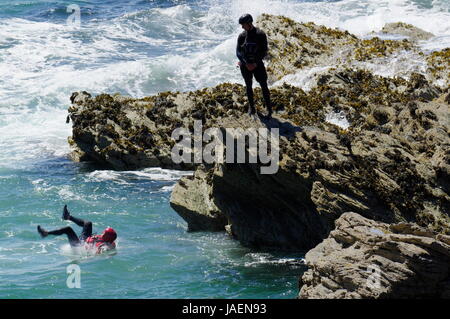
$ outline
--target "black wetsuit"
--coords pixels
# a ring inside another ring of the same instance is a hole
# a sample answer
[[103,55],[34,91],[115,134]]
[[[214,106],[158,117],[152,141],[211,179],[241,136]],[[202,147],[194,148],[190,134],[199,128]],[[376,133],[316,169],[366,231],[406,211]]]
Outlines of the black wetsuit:
[[[236,54],[241,63],[240,69],[246,85],[248,99],[252,112],[254,112],[254,99],[252,85],[253,75],[259,83],[261,87],[265,103],[270,114],[272,111],[270,97],[270,92],[267,83],[267,74],[263,59],[267,54],[268,50],[267,37],[263,31],[255,27],[254,26],[251,30],[242,32],[239,36],[237,43]],[[246,66],[246,64],[250,64],[255,62],[257,66],[253,71],[249,71]]]
[[78,246],[82,245],[85,240],[92,235],[92,222],[83,220],[72,216],[70,216],[69,219],[70,220],[78,225],[78,226],[83,227],[81,235],[78,237],[74,230],[70,226],[64,227],[60,229],[48,232],[49,235],[59,235],[66,234],[68,238],[69,242],[71,246]]

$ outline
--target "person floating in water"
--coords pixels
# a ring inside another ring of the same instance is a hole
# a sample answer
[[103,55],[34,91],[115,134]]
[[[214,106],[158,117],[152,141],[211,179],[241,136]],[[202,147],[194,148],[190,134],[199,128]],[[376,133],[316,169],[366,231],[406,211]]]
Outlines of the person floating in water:
[[111,250],[116,248],[115,242],[117,235],[114,229],[110,227],[105,229],[102,235],[92,235],[92,222],[83,220],[75,217],[70,214],[67,208],[65,204],[62,217],[65,220],[69,220],[75,223],[79,226],[83,228],[80,236],[78,237],[73,229],[69,226],[48,232],[39,225],[37,227],[38,232],[43,238],[49,235],[53,235],[57,236],[65,234],[67,235],[69,242],[72,247],[78,247],[84,244],[86,249],[92,248],[96,248],[96,253],[99,254],[105,251]]
[[238,37],[236,52],[239,62],[241,73],[245,81],[249,107],[248,113],[251,115],[256,113],[252,84],[253,76],[260,85],[262,90],[265,104],[268,111],[267,117],[270,118],[272,114],[272,107],[270,97],[270,93],[267,82],[268,77],[267,74],[263,59],[267,54],[268,50],[267,37],[265,33],[260,29],[253,26],[253,19],[250,14],[246,14],[240,17],[239,22],[244,30]]

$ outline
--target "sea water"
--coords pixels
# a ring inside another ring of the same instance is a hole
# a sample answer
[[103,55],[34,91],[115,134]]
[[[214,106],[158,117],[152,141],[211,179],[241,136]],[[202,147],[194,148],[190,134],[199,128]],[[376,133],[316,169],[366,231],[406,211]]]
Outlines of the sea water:
[[[436,35],[433,39],[419,43],[426,51],[441,49],[450,45],[450,6],[448,0],[388,0],[300,1],[289,0],[223,1],[206,0],[200,1],[100,0],[82,1],[0,0],[0,298],[294,298],[298,292],[298,278],[305,269],[301,253],[291,254],[273,251],[258,251],[243,247],[224,233],[187,232],[186,224],[169,206],[170,191],[180,177],[190,173],[155,168],[122,172],[106,170],[91,163],[74,163],[68,159],[69,147],[66,139],[71,133],[71,125],[65,122],[71,92],[83,90],[96,94],[106,92],[141,97],[168,90],[182,91],[199,89],[225,82],[243,82],[236,67],[235,48],[237,36],[241,30],[236,21],[241,14],[248,12],[256,16],[262,13],[282,14],[301,22],[313,21],[318,24],[345,29],[359,36],[379,31],[385,23],[400,21],[413,24]],[[80,227],[60,219],[64,203],[74,215],[92,221],[97,234],[109,225],[118,231],[117,249],[116,253],[97,256],[85,251],[71,249],[64,237],[48,237],[42,240],[36,231],[37,224],[52,229],[70,225],[79,233]],[[69,288],[67,281],[72,264],[79,267],[80,288]],[[292,76],[290,81],[306,89],[312,86],[306,71]],[[79,8],[79,24],[71,23],[75,11],[67,8]],[[369,66],[380,73],[393,71],[379,66]]]

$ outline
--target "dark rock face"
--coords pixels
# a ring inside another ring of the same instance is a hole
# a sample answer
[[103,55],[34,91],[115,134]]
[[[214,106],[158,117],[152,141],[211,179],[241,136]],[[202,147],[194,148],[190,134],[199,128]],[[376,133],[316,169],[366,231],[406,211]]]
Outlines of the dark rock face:
[[[344,97],[351,96],[357,74],[348,71],[338,73],[339,77],[332,74],[325,83],[327,90],[333,90],[340,98],[341,105],[348,105],[348,112],[355,112],[359,117],[348,131],[322,122],[311,126],[298,126],[287,119],[283,114],[270,121],[261,120],[254,122],[244,116],[240,119],[224,118],[216,123],[221,127],[261,127],[280,129],[280,158],[278,171],[274,174],[265,175],[260,173],[261,164],[218,164],[209,170],[208,178],[198,178],[197,182],[207,189],[215,204],[214,210],[219,210],[228,220],[227,230],[244,245],[256,247],[276,247],[282,249],[310,249],[320,242],[333,229],[335,220],[346,211],[354,211],[368,218],[389,223],[408,221],[443,232],[449,232],[449,204],[448,185],[444,178],[449,169],[448,147],[449,143],[447,115],[448,107],[443,101],[443,96],[431,102],[421,102],[414,89],[401,94],[394,90],[385,94],[374,91],[362,95],[367,102],[363,103],[352,97],[353,104]],[[359,77],[360,85],[370,87],[390,80],[373,77]],[[377,101],[393,98],[397,101],[386,102],[385,106],[373,105],[371,99],[376,97]],[[306,120],[316,112],[305,106],[302,110]],[[313,91],[306,95],[308,100],[320,95]],[[348,84],[334,81],[344,77],[348,79]],[[175,186],[172,197],[179,196]],[[417,86],[417,90],[429,84]],[[203,230],[209,230],[206,224]]]
[[321,240],[329,230],[328,225],[316,212],[313,201],[309,197],[311,186],[309,181],[298,177],[283,168],[273,175],[259,175],[257,165],[251,170],[244,166],[236,165],[227,165],[214,172],[211,182],[213,195],[217,205],[228,220],[228,232],[244,245],[258,248],[263,247],[277,248],[287,250],[305,250]]
[[336,222],[336,227],[324,241],[306,254],[306,263],[309,269],[302,277],[299,298],[327,299],[358,298],[370,299],[375,298],[450,298],[450,236],[440,235],[410,223],[387,224],[367,219],[355,213],[344,213]]
[[450,93],[446,95],[448,96],[445,97],[445,103],[446,101],[449,105],[450,103]]
[[173,209],[188,223],[188,231],[201,231],[205,230],[210,231],[223,231],[228,223],[226,217],[217,206],[215,202],[215,198],[211,195],[211,190],[205,182],[209,177],[207,172],[199,168],[192,177],[183,177],[176,185],[176,191],[172,193],[170,204]]
[[[72,158],[79,161],[92,160],[110,167],[121,170],[128,169],[135,169],[145,167],[174,167],[170,158],[170,133],[177,122],[173,121],[170,125],[165,127],[162,122],[156,131],[155,119],[159,117],[153,115],[147,116],[149,105],[153,106],[158,104],[150,104],[146,99],[136,100],[120,96],[112,96],[105,94],[93,97],[87,92],[74,92],[71,98],[72,106],[68,109],[73,125],[73,134],[69,141],[73,148]],[[155,100],[165,95],[160,95],[149,100]]]

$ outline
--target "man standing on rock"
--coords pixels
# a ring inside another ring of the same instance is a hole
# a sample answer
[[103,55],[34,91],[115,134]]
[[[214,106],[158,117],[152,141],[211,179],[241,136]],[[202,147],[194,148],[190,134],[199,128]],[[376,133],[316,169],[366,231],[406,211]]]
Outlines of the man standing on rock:
[[238,64],[240,67],[241,73],[245,81],[249,105],[248,113],[251,115],[256,113],[252,85],[253,75],[259,83],[261,87],[264,99],[268,112],[268,118],[270,118],[272,114],[272,110],[270,98],[270,92],[267,83],[267,74],[263,59],[267,55],[268,47],[266,34],[261,30],[253,26],[253,19],[250,14],[246,14],[240,17],[239,22],[244,30],[239,36],[238,39],[236,53],[240,62]]

